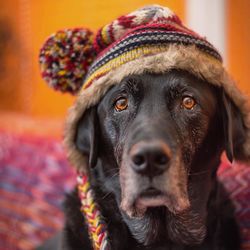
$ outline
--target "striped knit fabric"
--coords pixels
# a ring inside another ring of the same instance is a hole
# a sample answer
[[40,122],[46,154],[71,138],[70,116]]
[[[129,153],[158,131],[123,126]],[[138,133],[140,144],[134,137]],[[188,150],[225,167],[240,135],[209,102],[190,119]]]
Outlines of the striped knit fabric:
[[75,174],[67,162],[61,141],[55,139],[47,136],[45,137],[30,135],[31,134],[16,135],[4,132],[0,130],[0,250],[32,250],[41,245],[44,241],[52,236],[63,227],[64,217],[62,210],[62,204],[65,193],[71,192],[75,185]]
[[162,25],[154,24],[140,27],[134,29],[119,40],[107,48],[99,55],[90,68],[83,87],[85,89],[90,86],[93,81],[105,75],[110,71],[128,62],[139,58],[145,56],[160,53],[166,51],[169,44],[172,43],[190,45],[195,44],[199,49],[218,60],[222,61],[220,54],[216,51],[214,47],[204,39],[192,32],[180,25],[178,30],[170,21],[168,24],[160,24]]

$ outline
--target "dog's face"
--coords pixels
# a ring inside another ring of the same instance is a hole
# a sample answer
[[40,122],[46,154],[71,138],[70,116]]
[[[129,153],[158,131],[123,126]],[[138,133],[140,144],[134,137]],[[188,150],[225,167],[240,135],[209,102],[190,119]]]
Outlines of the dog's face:
[[[138,241],[146,245],[156,243],[162,237],[166,237],[176,242],[187,244],[198,244],[203,240],[206,234],[206,226],[207,204],[213,185],[214,178],[222,151],[226,148],[229,159],[233,153],[232,141],[236,138],[240,142],[244,137],[241,120],[237,119],[237,137],[232,125],[228,126],[229,114],[225,109],[226,98],[222,102],[222,90],[183,71],[173,70],[165,74],[146,74],[138,76],[129,76],[109,90],[97,106],[90,109],[85,113],[78,125],[76,140],[77,147],[84,153],[89,155],[90,166],[98,171],[99,180],[107,191],[113,193],[123,216],[131,232]],[[230,126],[231,131],[227,132]]]

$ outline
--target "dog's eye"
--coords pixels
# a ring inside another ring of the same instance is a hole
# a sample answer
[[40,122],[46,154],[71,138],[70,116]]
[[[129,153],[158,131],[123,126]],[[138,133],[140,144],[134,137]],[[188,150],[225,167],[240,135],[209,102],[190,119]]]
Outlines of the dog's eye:
[[115,107],[116,111],[122,111],[126,109],[127,109],[128,105],[128,99],[124,97],[120,97],[122,98],[117,99],[115,103]]
[[183,96],[182,102],[182,106],[187,109],[190,110],[196,105],[196,102],[195,101],[192,97],[186,96],[184,98]]

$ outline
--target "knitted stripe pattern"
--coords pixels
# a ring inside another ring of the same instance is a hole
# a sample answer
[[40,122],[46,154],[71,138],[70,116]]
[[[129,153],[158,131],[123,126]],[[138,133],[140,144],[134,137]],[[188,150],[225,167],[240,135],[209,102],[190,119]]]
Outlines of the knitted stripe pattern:
[[101,66],[116,57],[121,55],[122,53],[130,51],[140,46],[162,45],[166,44],[173,43],[188,45],[194,44],[201,50],[209,54],[222,62],[222,59],[220,55],[210,43],[190,32],[179,30],[174,30],[172,26],[168,25],[162,25],[158,26],[152,25],[148,25],[143,28],[139,28],[130,33],[122,39],[113,44],[102,52],[97,58],[91,66],[89,70],[89,74],[91,74]]
[[117,68],[122,65],[128,62],[139,58],[144,56],[156,54],[163,52],[167,50],[169,44],[176,43],[176,44],[195,45],[202,51],[208,55],[219,61],[222,61],[220,54],[216,51],[212,45],[205,40],[194,35],[189,35],[190,32],[172,31],[168,25],[162,25],[160,30],[158,25],[156,28],[154,25],[150,26],[149,25],[145,28],[140,28],[135,30],[121,40],[110,46],[104,50],[101,54],[94,62],[91,66],[86,77],[83,89],[85,89],[91,85],[93,81],[105,75],[113,69]]
[[99,208],[94,199],[93,189],[92,191],[87,175],[78,174],[77,178],[78,188],[78,192],[81,203],[81,211],[86,221],[86,223],[88,227],[88,231],[90,238],[91,238],[94,250],[110,250],[109,242],[108,241],[107,226],[101,215]]

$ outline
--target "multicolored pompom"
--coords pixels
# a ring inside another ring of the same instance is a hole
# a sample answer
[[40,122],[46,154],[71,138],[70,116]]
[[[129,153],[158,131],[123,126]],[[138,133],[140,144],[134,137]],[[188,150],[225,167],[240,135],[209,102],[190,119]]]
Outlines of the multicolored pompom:
[[41,70],[42,76],[48,84],[56,90],[59,90],[63,92],[69,92],[75,94],[81,87],[90,65],[94,60],[96,55],[95,51],[93,47],[93,33],[87,29],[78,28],[74,29],[67,29],[59,31],[50,37],[48,39],[45,43],[41,50],[39,59]]

